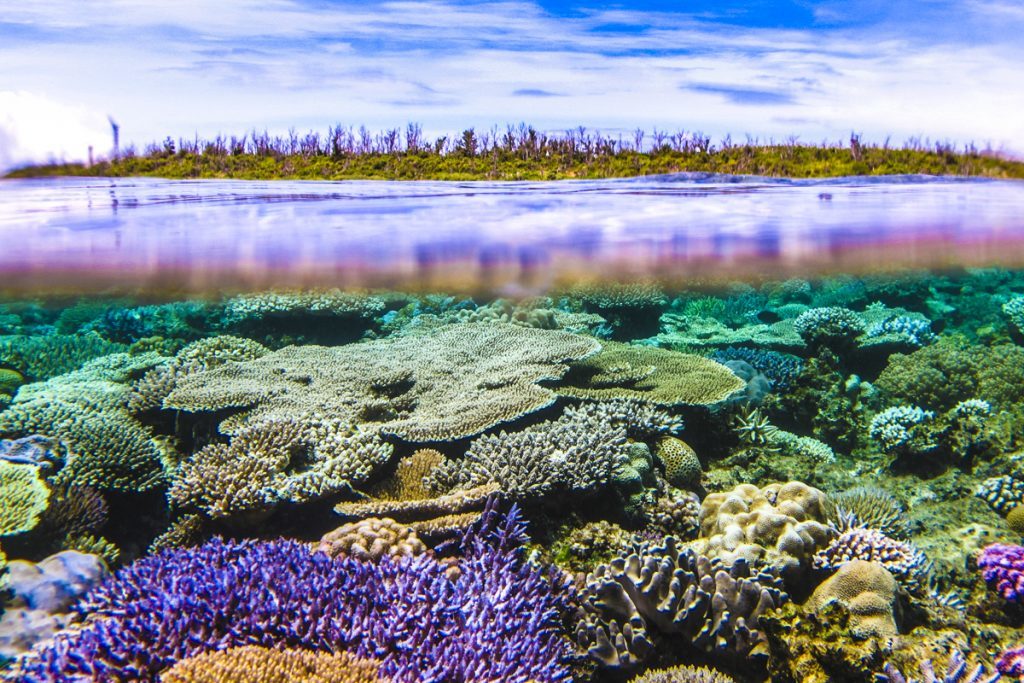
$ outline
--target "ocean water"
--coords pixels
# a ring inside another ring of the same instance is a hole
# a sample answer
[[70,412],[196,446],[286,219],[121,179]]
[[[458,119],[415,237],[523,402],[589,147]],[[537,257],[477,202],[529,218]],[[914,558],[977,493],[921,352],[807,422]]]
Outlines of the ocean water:
[[0,681],[355,681],[519,682],[930,681],[1016,680],[1024,670],[1024,283],[1024,184],[1009,182],[903,177],[810,181],[685,175],[636,179],[534,183],[164,181],[147,179],[70,179],[0,182]]

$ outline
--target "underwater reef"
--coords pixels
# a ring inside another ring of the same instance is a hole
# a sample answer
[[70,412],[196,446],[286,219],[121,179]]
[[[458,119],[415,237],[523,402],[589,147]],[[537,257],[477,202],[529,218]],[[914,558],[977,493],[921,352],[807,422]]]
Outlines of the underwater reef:
[[519,300],[383,291],[293,290],[160,302],[115,298],[4,301],[0,306],[0,681],[329,682],[712,683],[1024,680],[1024,273],[994,268],[667,289],[654,281],[568,288]]

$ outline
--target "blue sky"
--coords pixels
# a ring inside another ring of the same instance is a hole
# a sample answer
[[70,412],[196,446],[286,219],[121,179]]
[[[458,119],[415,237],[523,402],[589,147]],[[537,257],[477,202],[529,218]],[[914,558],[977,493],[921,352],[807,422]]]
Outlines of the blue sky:
[[1016,0],[687,1],[618,2],[405,0],[394,2],[346,2],[330,0],[183,0],[155,3],[138,0],[53,0],[18,3],[2,0],[0,10],[0,168],[45,158],[82,158],[91,143],[101,155],[110,148],[107,114],[120,121],[124,143],[250,130],[324,129],[337,122],[376,129],[420,122],[430,136],[523,121],[553,131],[580,126],[615,134],[636,128],[699,131],[712,135],[812,142],[846,139],[853,130],[870,140],[901,142],[914,135],[962,143],[970,141],[1019,154],[1024,151],[1024,3]]

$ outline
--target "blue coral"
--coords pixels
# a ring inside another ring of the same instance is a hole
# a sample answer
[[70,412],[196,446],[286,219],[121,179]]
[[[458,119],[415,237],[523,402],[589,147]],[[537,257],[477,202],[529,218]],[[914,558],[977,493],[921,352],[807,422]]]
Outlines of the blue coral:
[[14,681],[155,681],[163,670],[187,656],[246,644],[348,652],[382,661],[382,675],[401,682],[525,681],[557,682],[570,680],[571,645],[562,632],[560,618],[568,609],[568,587],[564,578],[522,562],[520,545],[526,535],[515,508],[500,521],[493,513],[463,539],[458,578],[450,578],[449,567],[428,556],[382,560],[375,564],[348,558],[333,559],[302,544],[284,539],[266,542],[213,540],[198,548],[166,551],[131,564],[87,597],[78,610],[91,617],[81,629],[69,631],[32,653],[14,675]]

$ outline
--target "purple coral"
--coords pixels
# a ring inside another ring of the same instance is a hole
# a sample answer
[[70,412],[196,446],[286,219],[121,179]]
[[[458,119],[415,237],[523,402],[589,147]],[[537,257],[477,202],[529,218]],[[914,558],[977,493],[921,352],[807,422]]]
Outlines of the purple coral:
[[1005,599],[1012,602],[1021,602],[1024,598],[1024,547],[1020,546],[1003,544],[992,544],[984,549],[978,559],[978,566],[986,583],[993,588]]
[[1024,677],[1024,645],[1019,647],[1010,649],[1002,653],[996,661],[996,668],[1001,675],[1020,678]]
[[132,564],[87,597],[78,610],[89,617],[81,630],[68,631],[24,659],[14,681],[153,681],[174,662],[207,651],[251,644],[349,653],[382,661],[381,674],[402,682],[536,681],[553,683],[570,680],[571,645],[562,632],[560,617],[568,608],[568,584],[562,577],[523,563],[518,545],[525,537],[516,508],[500,521],[493,513],[464,539],[459,578],[449,579],[446,566],[426,556],[368,563],[349,558],[332,559],[301,544],[283,539],[267,542],[214,540],[198,548],[170,550]]

